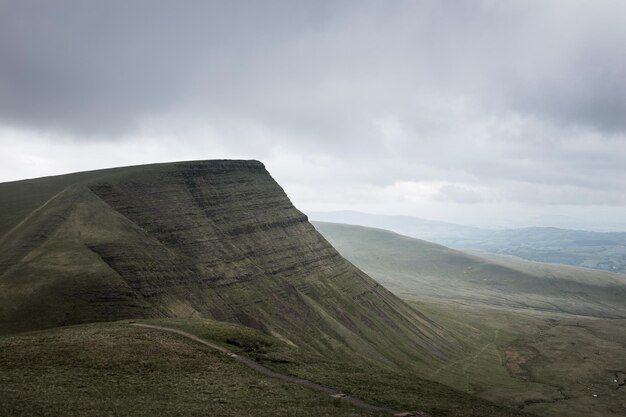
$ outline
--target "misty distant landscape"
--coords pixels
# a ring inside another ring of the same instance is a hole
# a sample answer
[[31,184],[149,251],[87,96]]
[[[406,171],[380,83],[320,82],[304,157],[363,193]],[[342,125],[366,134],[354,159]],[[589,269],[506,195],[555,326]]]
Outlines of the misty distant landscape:
[[626,54],[626,1],[369,0],[265,1],[166,0],[0,0],[0,417],[626,417]]
[[346,211],[340,212],[314,212],[309,214],[313,220],[369,226],[390,230],[402,234],[438,243],[454,248],[478,250],[506,256],[514,256],[529,260],[577,266],[622,273],[626,273],[626,232],[599,232],[579,230],[571,230],[552,227],[536,227],[495,230],[466,226],[437,221],[431,221],[408,216],[386,216]]

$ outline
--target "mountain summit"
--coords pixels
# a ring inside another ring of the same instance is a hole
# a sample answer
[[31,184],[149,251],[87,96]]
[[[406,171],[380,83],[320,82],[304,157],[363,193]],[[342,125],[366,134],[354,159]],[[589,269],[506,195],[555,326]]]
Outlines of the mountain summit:
[[443,329],[396,297],[342,257],[309,223],[307,217],[295,207],[259,161],[212,160],[150,165],[102,170],[0,184],[0,334],[95,321],[165,317],[206,317],[251,326],[296,345],[306,345],[318,351],[332,351],[338,354],[354,354],[392,365],[444,356],[450,341]]

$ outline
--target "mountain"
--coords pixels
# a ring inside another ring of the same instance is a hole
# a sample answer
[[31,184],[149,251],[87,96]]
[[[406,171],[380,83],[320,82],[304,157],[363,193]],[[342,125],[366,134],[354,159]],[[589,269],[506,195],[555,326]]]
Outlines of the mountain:
[[88,172],[0,184],[0,334],[82,323],[133,318],[198,317],[227,321],[253,327],[292,344],[306,346],[315,351],[362,357],[390,366],[442,358],[454,342],[435,322],[413,309],[339,255],[294,206],[260,162],[219,160],[149,165]]
[[534,227],[494,230],[471,227],[450,223],[426,220],[409,216],[389,216],[368,214],[350,211],[311,213],[311,219],[321,221],[368,226],[389,230],[405,235],[437,243],[454,248],[479,250],[494,253],[514,256],[529,260],[590,268],[614,272],[626,273],[626,232],[601,232],[565,229],[552,227]]
[[317,229],[343,256],[397,294],[409,299],[441,299],[466,304],[501,306],[511,308],[611,318],[626,318],[626,275],[591,270],[587,269],[526,261],[516,258],[463,252],[421,240],[379,229],[348,225],[319,222],[313,222]]

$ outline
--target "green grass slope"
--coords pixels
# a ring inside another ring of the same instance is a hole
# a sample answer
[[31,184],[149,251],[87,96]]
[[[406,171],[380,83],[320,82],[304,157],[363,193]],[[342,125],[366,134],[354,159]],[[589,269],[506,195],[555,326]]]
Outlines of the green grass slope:
[[473,304],[499,306],[602,317],[626,318],[626,275],[617,274],[580,268],[539,263],[520,260],[516,258],[471,254],[379,229],[330,223],[314,222],[315,227],[345,257],[382,284],[403,297],[423,300],[429,297]]
[[340,403],[329,396],[317,393],[300,386],[265,377],[231,360],[228,356],[177,336],[118,324],[108,325],[88,325],[0,338],[0,362],[3,370],[0,375],[0,416],[59,416],[75,415],[86,416],[152,416],[156,414],[172,416],[240,416],[244,415],[267,416],[350,416],[373,415]]
[[[161,415],[182,416],[390,416],[391,412],[374,412],[361,410],[347,403],[304,387],[268,377],[256,372],[225,355],[181,336],[157,330],[135,327],[123,322],[83,325],[11,335],[0,336],[0,415],[59,416],[64,415],[98,416],[102,415],[141,416]],[[405,370],[390,371],[370,364],[357,365],[314,352],[306,347],[297,347],[252,329],[232,324],[203,319],[160,319],[146,322],[183,330],[256,361],[280,373],[293,375],[335,388],[375,405],[395,410],[422,411],[434,417],[520,417],[525,414],[499,406],[435,383],[418,378]]]
[[422,375],[462,391],[527,412],[550,417],[618,417],[626,415],[626,398],[624,394],[626,371],[624,356],[626,349],[625,306],[623,275],[565,266],[549,265],[501,256],[465,253],[379,229],[314,222],[315,227],[347,258],[434,319],[456,337],[460,346],[446,362],[433,369],[423,369]]
[[35,211],[46,204],[49,200],[69,186],[81,182],[104,176],[127,175],[134,172],[154,169],[165,164],[148,165],[108,169],[54,176],[11,182],[0,183],[0,228],[0,238],[14,228]]
[[434,317],[450,331],[461,335],[465,351],[426,377],[483,398],[541,416],[552,417],[621,417],[626,415],[626,399],[623,384],[626,380],[626,364],[624,360],[626,349],[626,319],[605,319],[529,310],[510,309],[485,305],[465,305],[434,300],[414,303]]
[[416,311],[340,256],[293,205],[259,161],[196,161],[105,170],[3,184],[0,188],[4,233],[0,240],[0,334],[72,324],[130,318],[205,317],[251,326],[295,345],[306,345],[319,352],[348,357],[359,356],[392,368],[407,365],[442,360],[455,342],[441,327]]

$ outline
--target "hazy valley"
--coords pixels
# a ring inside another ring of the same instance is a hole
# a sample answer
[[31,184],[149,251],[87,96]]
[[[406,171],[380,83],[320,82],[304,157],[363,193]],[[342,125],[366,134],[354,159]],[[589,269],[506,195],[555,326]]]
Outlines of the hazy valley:
[[626,275],[521,260],[516,258],[474,253],[470,254],[384,230],[350,225],[314,222],[315,226],[345,257],[384,285],[459,336],[466,343],[464,352],[448,365],[430,374],[431,378],[491,400],[516,405],[528,412],[549,416],[621,416],[626,409],[626,399],[622,386],[626,372],[624,357],[626,344],[624,292],[626,288]]
[[313,220],[366,226],[384,229],[416,238],[441,244],[453,248],[475,250],[503,255],[508,255],[534,261],[579,266],[612,272],[626,273],[626,232],[603,232],[567,229],[552,227],[536,227],[497,229],[489,229],[473,227],[438,221],[427,220],[409,216],[376,215],[351,211],[315,212],[311,214]]

